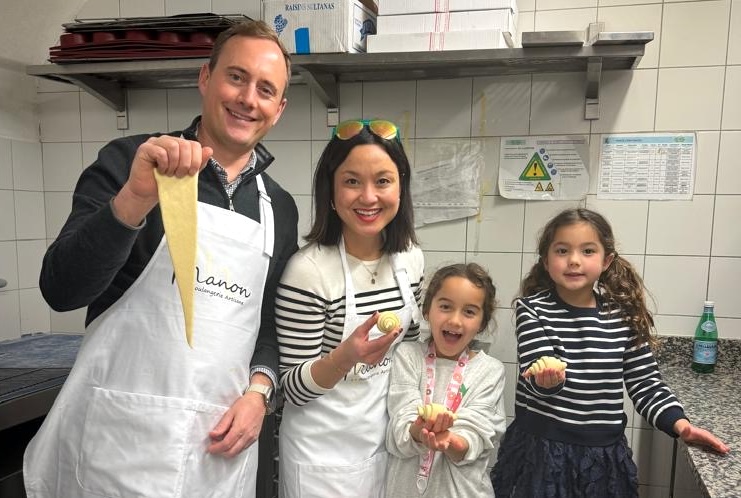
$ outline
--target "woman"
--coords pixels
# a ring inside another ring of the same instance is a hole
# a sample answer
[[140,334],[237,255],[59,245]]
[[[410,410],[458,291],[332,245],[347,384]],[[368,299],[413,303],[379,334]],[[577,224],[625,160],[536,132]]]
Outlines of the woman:
[[[306,239],[311,242],[292,257],[283,275],[276,301],[276,319],[280,351],[281,384],[286,398],[280,430],[280,473],[282,498],[311,497],[384,497],[386,459],[384,443],[387,422],[386,399],[392,351],[399,340],[416,340],[419,334],[419,308],[424,262],[414,234],[410,184],[410,166],[400,141],[397,127],[389,121],[346,121],[337,126],[319,161],[314,180],[314,223]],[[375,325],[378,311],[393,310],[401,317],[401,326],[387,334],[380,333]]]

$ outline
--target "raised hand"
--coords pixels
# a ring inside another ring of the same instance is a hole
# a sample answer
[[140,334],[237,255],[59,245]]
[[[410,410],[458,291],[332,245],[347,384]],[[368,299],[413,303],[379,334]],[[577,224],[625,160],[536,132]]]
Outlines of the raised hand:
[[164,175],[181,177],[195,174],[206,165],[214,151],[209,147],[202,147],[199,142],[166,135],[151,138],[139,146],[133,160],[128,180],[114,199],[114,210],[118,218],[125,223],[132,225],[138,225],[141,221],[158,202],[157,187],[153,172],[155,168]]

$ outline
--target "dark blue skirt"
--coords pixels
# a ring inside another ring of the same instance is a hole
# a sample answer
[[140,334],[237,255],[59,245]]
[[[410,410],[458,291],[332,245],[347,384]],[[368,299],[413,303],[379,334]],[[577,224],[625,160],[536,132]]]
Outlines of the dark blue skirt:
[[496,498],[638,498],[637,468],[632,458],[632,452],[624,435],[621,440],[611,446],[599,447],[583,446],[545,439],[521,430],[515,421],[509,426],[501,443],[496,463],[492,471],[491,476]]

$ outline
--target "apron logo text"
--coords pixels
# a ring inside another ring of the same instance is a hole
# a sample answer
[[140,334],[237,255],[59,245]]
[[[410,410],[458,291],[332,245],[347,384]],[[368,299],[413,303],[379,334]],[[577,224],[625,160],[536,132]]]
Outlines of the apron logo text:
[[385,373],[390,370],[391,358],[387,355],[383,360],[375,364],[370,364],[360,363],[356,364],[350,372],[346,375],[345,379],[349,381],[359,381],[366,380],[377,375]]
[[[207,276],[201,277],[201,269],[196,265],[196,286],[194,290],[208,294],[212,297],[224,299],[242,305],[251,297],[252,293],[250,290],[236,283],[230,283],[225,280],[212,276]],[[173,285],[175,282],[175,276],[173,271],[171,282]],[[232,293],[230,295],[224,293]]]

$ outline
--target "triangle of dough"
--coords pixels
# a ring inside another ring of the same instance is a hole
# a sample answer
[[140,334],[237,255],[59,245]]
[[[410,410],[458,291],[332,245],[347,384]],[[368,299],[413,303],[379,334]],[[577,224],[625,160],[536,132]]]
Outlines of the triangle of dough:
[[187,344],[192,348],[193,332],[194,298],[197,234],[197,209],[198,175],[187,175],[181,178],[163,175],[155,169],[154,174],[157,183],[159,200],[168,248],[171,257],[183,309]]

